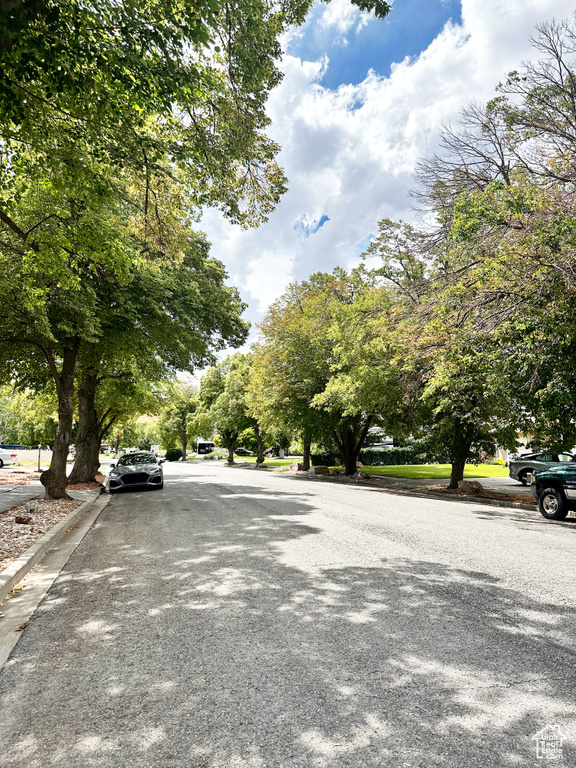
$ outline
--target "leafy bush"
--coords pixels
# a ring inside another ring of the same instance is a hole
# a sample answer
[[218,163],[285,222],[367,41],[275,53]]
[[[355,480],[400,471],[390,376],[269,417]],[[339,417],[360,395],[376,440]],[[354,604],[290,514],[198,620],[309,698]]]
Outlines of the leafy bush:
[[332,466],[339,465],[343,462],[339,454],[335,452],[325,452],[318,454],[311,454],[311,466]]
[[179,461],[182,457],[182,453],[181,449],[177,448],[172,448],[166,451],[166,460],[170,462]]
[[[425,455],[420,445],[414,444],[409,446],[399,447],[393,447],[381,449],[367,448],[360,451],[358,460],[364,465],[370,466],[415,465],[430,463],[445,463],[445,457]],[[341,464],[342,460],[338,452],[325,452],[320,454],[313,454],[310,459],[313,466],[325,465],[332,466]]]
[[359,457],[360,463],[370,466],[409,465],[422,464],[426,463],[426,459],[422,454],[420,448],[416,446],[407,446],[403,447],[393,447],[377,450],[379,449],[369,448],[361,450]]

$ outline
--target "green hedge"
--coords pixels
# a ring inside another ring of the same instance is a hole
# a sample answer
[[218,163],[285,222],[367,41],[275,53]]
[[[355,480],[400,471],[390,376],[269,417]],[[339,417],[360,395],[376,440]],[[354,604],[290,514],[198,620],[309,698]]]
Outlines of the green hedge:
[[179,461],[182,457],[182,451],[177,448],[172,448],[166,451],[166,460],[170,462]]
[[409,465],[422,464],[428,463],[426,459],[422,454],[420,447],[412,446],[407,446],[403,447],[392,447],[381,450],[378,450],[369,448],[361,450],[359,457],[360,463],[370,466]]
[[[404,447],[392,447],[379,450],[371,448],[361,450],[359,456],[359,460],[363,465],[372,466],[409,465],[425,464],[429,462],[431,458],[423,455],[421,446],[406,446]],[[313,454],[311,457],[311,462],[313,466],[325,465],[328,466],[333,466],[341,464],[342,460],[339,454],[335,452],[327,452],[320,454]],[[438,461],[442,462],[443,457],[434,457],[433,464]]]
[[331,466],[340,465],[342,462],[342,460],[338,453],[332,452],[326,452],[319,454],[311,454],[310,460],[312,466]]

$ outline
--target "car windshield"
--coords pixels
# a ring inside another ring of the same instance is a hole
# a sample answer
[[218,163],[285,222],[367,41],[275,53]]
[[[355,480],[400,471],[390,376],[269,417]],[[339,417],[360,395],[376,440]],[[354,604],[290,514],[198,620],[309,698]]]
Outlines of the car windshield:
[[143,464],[149,464],[156,463],[156,457],[152,454],[134,454],[132,455],[127,455],[121,458],[118,463],[118,466],[123,466]]

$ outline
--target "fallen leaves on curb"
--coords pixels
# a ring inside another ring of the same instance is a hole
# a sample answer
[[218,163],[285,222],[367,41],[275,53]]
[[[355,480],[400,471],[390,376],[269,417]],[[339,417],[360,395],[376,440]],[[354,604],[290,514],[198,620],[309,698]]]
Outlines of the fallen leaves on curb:
[[33,621],[32,620],[28,620],[16,627],[15,631],[18,632],[22,631],[27,627],[33,623]]
[[32,522],[26,525],[15,523],[15,516],[26,515],[26,502],[6,510],[0,514],[0,572],[6,568],[42,536],[71,512],[84,502],[79,499],[71,500],[40,500],[36,509],[32,516]]

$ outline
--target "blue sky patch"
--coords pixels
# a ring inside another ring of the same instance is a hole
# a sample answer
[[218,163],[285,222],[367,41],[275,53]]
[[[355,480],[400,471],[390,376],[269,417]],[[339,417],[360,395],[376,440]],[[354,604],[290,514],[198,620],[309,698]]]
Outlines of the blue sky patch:
[[343,34],[334,27],[323,26],[319,21],[327,6],[316,3],[309,17],[309,22],[300,35],[294,37],[287,52],[304,60],[315,61],[327,54],[329,65],[320,82],[325,88],[334,89],[343,84],[357,85],[365,79],[370,69],[385,77],[389,77],[392,64],[403,61],[406,56],[416,57],[429,46],[450,20],[455,24],[461,24],[461,0],[396,0],[388,17],[382,21],[372,17],[364,26],[356,24]]
[[330,221],[330,218],[325,214],[318,220],[309,221],[307,217],[301,217],[294,226],[294,230],[302,233],[305,239],[306,239],[317,232],[323,227],[326,222]]

